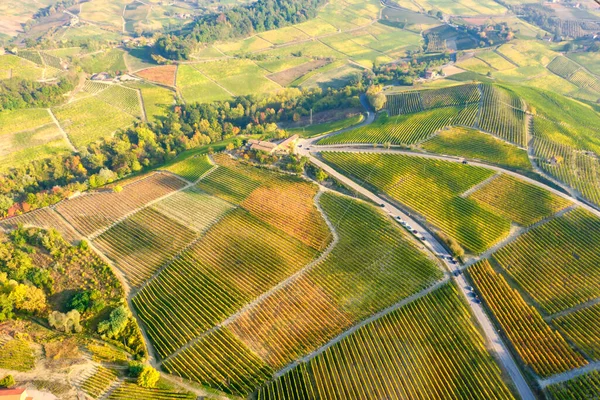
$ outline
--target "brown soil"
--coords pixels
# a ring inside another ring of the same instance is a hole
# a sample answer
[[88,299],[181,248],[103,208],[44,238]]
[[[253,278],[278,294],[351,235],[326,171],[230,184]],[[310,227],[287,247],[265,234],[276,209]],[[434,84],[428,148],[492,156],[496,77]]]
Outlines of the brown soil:
[[307,73],[323,66],[331,62],[323,58],[318,60],[314,60],[292,68],[272,74],[267,77],[276,82],[282,86],[286,86],[290,84],[294,81]]
[[170,86],[174,86],[175,82],[176,70],[177,66],[173,65],[167,65],[163,66],[155,67],[145,69],[137,72],[136,74],[142,78],[151,81],[159,83]]

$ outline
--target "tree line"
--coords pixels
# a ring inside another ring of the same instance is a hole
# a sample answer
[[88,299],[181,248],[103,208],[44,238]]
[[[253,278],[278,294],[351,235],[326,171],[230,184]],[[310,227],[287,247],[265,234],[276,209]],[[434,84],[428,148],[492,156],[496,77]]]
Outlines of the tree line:
[[220,40],[226,40],[246,37],[252,34],[303,22],[316,16],[318,7],[325,4],[326,0],[259,0],[248,5],[240,5],[218,14],[211,14],[201,17],[194,22],[188,31],[177,34],[169,34],[161,36],[156,42],[154,48],[155,53],[162,57],[172,60],[183,60],[188,59],[194,46],[200,43],[210,43]]
[[293,121],[309,114],[311,109],[315,112],[338,108],[359,107],[359,93],[364,90],[361,81],[356,86],[346,87],[342,89],[287,89],[274,94],[258,96],[242,96],[230,101],[223,101],[206,104],[179,104],[172,107],[166,117],[154,124],[141,123],[116,133],[113,137],[83,147],[76,153],[31,162],[0,175],[0,216],[10,216],[53,204],[77,192],[102,186],[133,173],[159,166],[172,159],[185,150],[217,142],[240,135],[259,135],[264,138],[283,137],[287,134],[278,127],[277,122]]
[[32,107],[49,107],[61,103],[64,99],[64,95],[74,89],[73,79],[64,75],[55,83],[46,83],[16,78],[9,79],[0,81],[0,111],[18,109]]

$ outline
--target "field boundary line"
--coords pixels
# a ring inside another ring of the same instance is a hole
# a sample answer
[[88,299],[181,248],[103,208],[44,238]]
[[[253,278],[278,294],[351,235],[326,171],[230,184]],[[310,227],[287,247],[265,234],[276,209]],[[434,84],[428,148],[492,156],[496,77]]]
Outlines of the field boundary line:
[[600,297],[593,299],[588,301],[577,305],[556,313],[550,315],[545,317],[546,322],[550,322],[555,319],[561,317],[574,313],[578,311],[595,305],[600,304]]
[[137,93],[139,104],[141,111],[142,118],[144,122],[148,122],[148,120],[146,112],[145,105],[141,89],[135,89]]
[[526,227],[519,227],[516,229],[512,229],[506,237],[488,249],[483,253],[475,257],[471,258],[462,265],[461,269],[466,269],[470,266],[482,260],[490,258],[493,254],[509,244],[515,241],[523,235],[532,230],[572,211],[578,207],[576,204],[572,204],[547,217],[540,220],[533,224]]
[[498,46],[492,51],[513,65],[518,68],[521,66],[519,65],[507,56],[504,54],[498,51],[498,48],[501,46]]
[[562,373],[554,375],[544,379],[539,379],[538,382],[542,389],[550,385],[564,382],[577,377],[585,374],[589,372],[600,370],[600,361],[596,361],[588,364],[582,367],[578,368]]
[[210,77],[202,71],[199,69],[193,64],[189,64],[194,69],[207,79],[225,91],[230,95],[234,97],[238,96],[236,95],[223,86],[215,80]]
[[315,204],[317,208],[322,215],[326,223],[330,230],[333,239],[324,251],[316,258],[306,265],[301,269],[266,292],[263,293],[259,296],[219,324],[224,327],[234,322],[234,320],[244,313],[253,308],[266,299],[281,289],[282,289],[293,283],[311,270],[327,258],[339,241],[339,236],[333,224],[329,219],[321,207],[319,203],[320,198],[325,191],[319,185],[319,191],[313,198]]
[[61,134],[65,139],[68,145],[74,153],[78,153],[78,151],[72,142],[70,138],[66,132],[64,130],[50,108],[45,109],[48,113]]
[[496,172],[496,173],[492,175],[484,180],[474,185],[461,194],[460,193],[459,197],[466,198],[470,196],[472,194],[490,183],[501,176],[503,174],[500,172]]
[[172,191],[141,206],[133,210],[128,213],[117,219],[111,224],[92,233],[86,237],[90,240],[94,240],[101,235],[119,223],[130,217],[138,212],[143,210],[162,200],[163,200],[175,194],[185,190],[193,186],[195,184],[183,179],[177,175],[171,173],[167,171],[162,171],[158,173],[164,174],[168,174],[173,176],[183,181],[186,185],[180,189]]
[[438,289],[449,282],[450,282],[450,278],[448,276],[444,276],[443,278],[425,289],[413,294],[357,323],[314,351],[293,362],[273,374],[274,379],[280,377],[289,371],[302,363],[306,363],[315,357],[319,355],[328,349],[365,326],[378,320],[404,306],[417,300]]

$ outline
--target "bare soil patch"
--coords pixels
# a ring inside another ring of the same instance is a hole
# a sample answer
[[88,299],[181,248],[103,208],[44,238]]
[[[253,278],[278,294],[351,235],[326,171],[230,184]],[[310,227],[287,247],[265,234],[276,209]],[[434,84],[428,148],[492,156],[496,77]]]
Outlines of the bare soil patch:
[[326,59],[317,59],[292,68],[272,74],[266,76],[282,86],[286,86],[290,84],[294,81],[307,73],[319,68],[325,65],[330,63],[330,61]]
[[154,67],[141,70],[136,73],[139,76],[144,79],[155,82],[170,86],[175,86],[175,79],[177,66],[173,65],[166,65],[164,66]]

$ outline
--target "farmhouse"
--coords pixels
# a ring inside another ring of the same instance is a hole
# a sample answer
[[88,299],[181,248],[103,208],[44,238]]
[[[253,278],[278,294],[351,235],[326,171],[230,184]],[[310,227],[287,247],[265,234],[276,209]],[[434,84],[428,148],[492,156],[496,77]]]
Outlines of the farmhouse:
[[262,141],[260,140],[250,139],[248,142],[249,149],[257,151],[263,151],[269,154],[278,153],[288,153],[292,150],[298,139],[298,135],[293,135],[279,142]]
[[15,389],[0,389],[0,400],[34,400],[34,398],[27,395],[26,389],[21,388],[17,388]]

